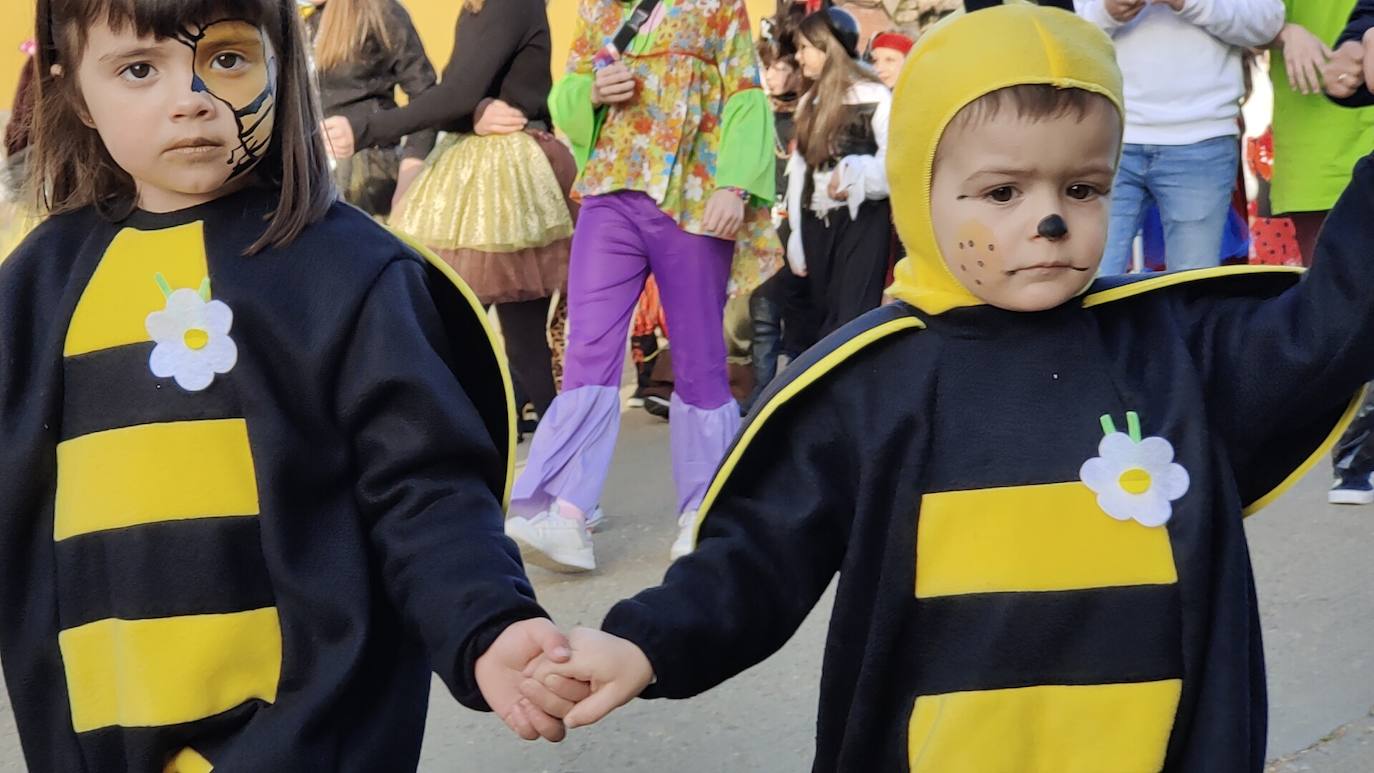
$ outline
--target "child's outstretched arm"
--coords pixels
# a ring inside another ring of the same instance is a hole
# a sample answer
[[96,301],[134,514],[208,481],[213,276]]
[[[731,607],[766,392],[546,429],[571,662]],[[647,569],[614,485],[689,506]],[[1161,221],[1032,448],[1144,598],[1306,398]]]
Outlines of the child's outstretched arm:
[[[340,423],[351,438],[357,480],[353,491],[370,540],[373,564],[400,619],[425,646],[432,666],[460,702],[475,709],[489,708],[482,689],[502,679],[478,683],[477,662],[512,624],[547,616],[536,601],[514,545],[504,536],[502,499],[507,465],[482,415],[457,374],[459,366],[473,372],[490,354],[487,341],[455,340],[435,303],[436,294],[453,288],[431,289],[429,269],[416,258],[401,258],[384,268],[357,313],[355,326],[343,350],[335,397]],[[524,663],[498,648],[496,662],[505,664],[506,697],[518,701],[518,677],[529,660],[550,648],[541,644],[550,638],[535,631],[537,646],[529,648]],[[483,336],[474,313],[474,335]],[[508,713],[509,705],[490,707]]]
[[[1350,184],[1329,215],[1318,242],[1312,269],[1293,287],[1266,301],[1247,297],[1218,298],[1214,293],[1179,292],[1175,314],[1200,375],[1208,412],[1232,459],[1247,505],[1256,501],[1249,496],[1269,494],[1276,471],[1297,468],[1314,444],[1299,439],[1319,428],[1325,434],[1361,386],[1374,377],[1374,160],[1366,157],[1357,164]],[[1281,458],[1289,450],[1302,455],[1294,460]],[[1248,489],[1249,484],[1271,486],[1264,490]]]

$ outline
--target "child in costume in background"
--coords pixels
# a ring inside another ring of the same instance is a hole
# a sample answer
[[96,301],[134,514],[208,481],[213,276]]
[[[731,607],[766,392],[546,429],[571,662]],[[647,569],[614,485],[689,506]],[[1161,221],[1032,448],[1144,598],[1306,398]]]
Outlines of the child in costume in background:
[[[695,552],[671,566],[662,585],[614,606],[599,631],[575,630],[569,664],[540,664],[521,691],[573,726],[589,723],[634,696],[684,698],[701,692],[763,660],[786,642],[839,572],[821,682],[815,771],[1258,772],[1264,768],[1267,714],[1260,622],[1242,518],[1269,503],[1310,465],[1349,418],[1351,398],[1374,369],[1374,264],[1374,164],[1366,158],[1328,221],[1310,274],[1277,267],[1228,267],[1180,274],[1092,280],[1106,243],[1109,191],[1123,138],[1122,82],[1107,35],[1066,9],[1011,4],[974,10],[931,29],[915,47],[894,99],[895,133],[888,158],[897,222],[911,255],[898,269],[893,303],[862,317],[808,353],[766,398],[728,457],[703,506]],[[590,680],[594,693],[575,705],[556,694],[575,680]]]
[[806,276],[821,338],[881,303],[890,265],[892,224],[885,165],[891,92],[858,62],[859,27],[851,15],[835,7],[808,15],[799,25],[795,39],[803,75],[815,83],[800,102],[796,117],[797,143],[788,167],[788,262],[794,274]]
[[914,44],[912,39],[898,32],[885,32],[876,35],[871,44],[869,57],[881,82],[890,89],[894,89],[906,60]]
[[519,705],[519,674],[536,653],[565,654],[566,643],[542,612],[500,522],[514,455],[508,381],[477,306],[451,271],[336,199],[320,137],[295,0],[253,0],[226,17],[221,2],[41,0],[37,6],[40,86],[31,163],[35,189],[46,192],[49,216],[0,268],[0,578],[0,656],[29,770],[39,773],[123,771],[402,771],[417,767],[433,668],[464,705],[495,709],[522,736],[562,738],[561,722]]
[[548,98],[555,124],[570,138],[581,172],[577,187],[583,199],[569,266],[569,335],[563,389],[535,433],[525,470],[516,483],[507,532],[520,543],[530,561],[557,571],[588,571],[596,567],[587,521],[596,520],[620,422],[619,389],[631,317],[647,275],[654,273],[671,329],[675,387],[671,401],[671,446],[679,526],[671,554],[686,552],[697,509],[711,476],[739,427],[740,415],[729,388],[722,320],[728,294],[749,292],[780,263],[780,249],[768,213],[774,196],[772,115],[763,89],[744,0],[660,0],[621,53],[606,49],[640,5],[610,0],[583,0],[566,75]]

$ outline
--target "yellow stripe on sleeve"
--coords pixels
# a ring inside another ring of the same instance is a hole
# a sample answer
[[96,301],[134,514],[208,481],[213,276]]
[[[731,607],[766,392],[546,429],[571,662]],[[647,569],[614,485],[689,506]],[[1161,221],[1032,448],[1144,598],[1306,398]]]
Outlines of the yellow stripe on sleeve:
[[918,524],[915,594],[921,598],[977,593],[1067,590],[1173,583],[1178,580],[1167,529],[1114,519],[1101,510],[1092,491],[1080,482],[929,493],[922,498]]
[[254,466],[245,420],[238,419],[150,424],[89,434],[58,444],[58,478],[55,509],[55,541],[97,531],[157,522],[197,518],[259,515],[259,504]]
[[282,654],[281,630],[275,606],[246,612],[137,620],[105,619],[60,632],[58,639],[66,673],[74,730],[84,732],[112,726],[131,727],[167,726],[211,717],[253,699],[275,702],[280,674]]

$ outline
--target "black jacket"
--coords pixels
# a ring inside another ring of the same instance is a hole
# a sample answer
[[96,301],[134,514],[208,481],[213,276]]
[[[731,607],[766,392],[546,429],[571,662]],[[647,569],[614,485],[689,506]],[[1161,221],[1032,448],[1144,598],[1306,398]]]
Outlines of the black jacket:
[[[390,4],[393,44],[390,50],[384,50],[378,40],[370,38],[366,41],[363,54],[357,61],[326,71],[317,71],[322,108],[326,116],[345,116],[355,128],[366,123],[369,115],[398,107],[393,94],[398,86],[412,101],[436,85],[437,79],[422,42],[407,11],[397,1]],[[405,139],[404,156],[423,160],[433,148],[438,133],[433,127],[422,127],[378,145],[390,147]],[[306,17],[307,32],[312,39],[317,35],[323,14],[322,9]]]
[[456,23],[454,51],[439,85],[402,108],[371,114],[363,122],[354,124],[357,148],[390,144],[399,137],[426,127],[453,132],[471,132],[478,106],[486,98],[497,98],[522,111],[530,122],[549,125],[549,114],[546,102],[552,86],[550,33],[544,0],[488,0],[481,11],[474,13],[464,7]]

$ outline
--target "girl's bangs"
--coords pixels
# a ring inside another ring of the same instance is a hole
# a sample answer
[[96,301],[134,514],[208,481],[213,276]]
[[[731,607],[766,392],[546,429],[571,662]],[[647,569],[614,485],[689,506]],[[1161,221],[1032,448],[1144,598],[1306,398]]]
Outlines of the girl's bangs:
[[244,20],[275,33],[280,25],[279,6],[283,0],[53,0],[53,11],[59,23],[77,23],[82,30],[105,19],[116,31],[131,28],[140,36],[151,35],[158,38],[171,38],[182,31],[226,19]]

